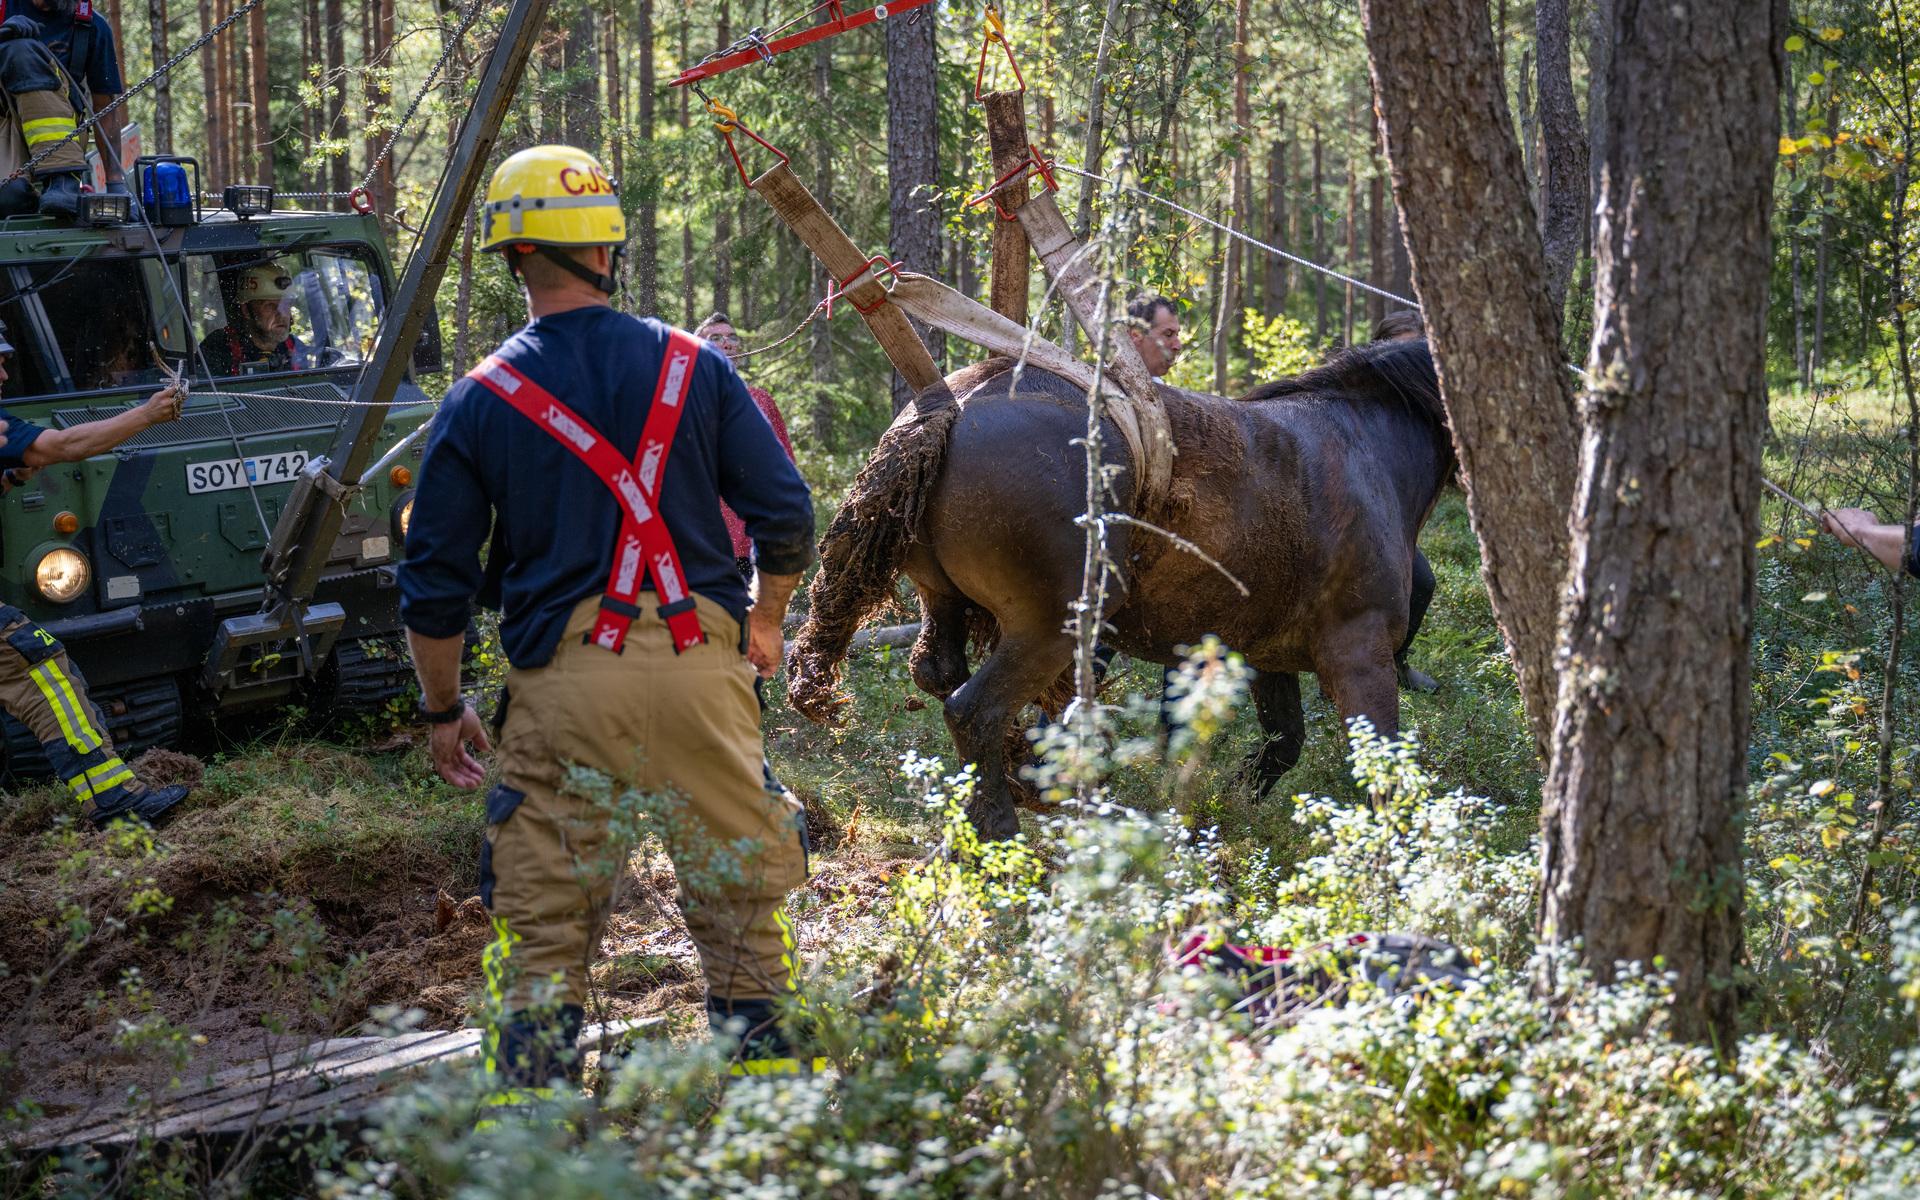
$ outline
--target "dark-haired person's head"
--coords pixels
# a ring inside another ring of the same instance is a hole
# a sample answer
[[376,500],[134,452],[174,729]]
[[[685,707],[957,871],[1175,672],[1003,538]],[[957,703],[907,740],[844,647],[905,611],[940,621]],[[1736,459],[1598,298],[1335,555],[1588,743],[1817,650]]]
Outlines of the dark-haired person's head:
[[694,331],[696,336],[712,344],[731,360],[735,360],[745,347],[726,312],[716,311],[703,320]]
[[1148,370],[1154,377],[1162,377],[1169,372],[1182,350],[1182,333],[1176,306],[1171,299],[1159,293],[1143,293],[1128,303],[1129,331],[1133,342]]
[[1371,341],[1405,340],[1418,339],[1425,337],[1423,320],[1418,310],[1402,309],[1387,314],[1373,325]]

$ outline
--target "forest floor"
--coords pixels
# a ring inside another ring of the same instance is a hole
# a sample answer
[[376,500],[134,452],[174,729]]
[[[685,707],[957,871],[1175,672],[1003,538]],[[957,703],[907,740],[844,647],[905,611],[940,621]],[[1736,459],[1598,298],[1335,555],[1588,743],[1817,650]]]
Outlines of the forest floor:
[[[480,794],[454,792],[432,776],[419,729],[366,729],[316,736],[294,722],[202,754],[205,772],[191,802],[157,835],[103,834],[74,824],[62,792],[49,783],[0,799],[0,1056],[15,1065],[0,1098],[25,1094],[50,1114],[78,1111],[139,1083],[151,1089],[264,1054],[285,1037],[359,1033],[411,1008],[424,1028],[460,1027],[479,1012],[481,952],[492,931],[475,894],[484,817]],[[892,873],[920,856],[931,820],[900,784],[902,754],[952,759],[939,707],[911,685],[904,650],[860,653],[847,670],[855,709],[834,729],[804,722],[771,687],[766,740],[775,769],[808,806],[814,875],[795,907],[801,954],[827,941],[849,912],[883,902]],[[1449,489],[1422,538],[1440,587],[1412,661],[1441,681],[1438,693],[1403,695],[1403,724],[1416,729],[1436,778],[1503,803],[1514,848],[1534,833],[1539,787],[1508,662],[1494,626],[1462,495]],[[1822,650],[1873,644],[1868,594],[1878,585],[1857,557],[1791,528],[1763,553],[1756,647],[1756,766],[1776,740],[1802,733],[1806,691]],[[1191,827],[1217,829],[1226,872],[1251,859],[1283,868],[1299,850],[1288,794],[1356,797],[1335,712],[1308,685],[1308,746],[1302,762],[1267,801],[1256,800],[1238,771],[1260,735],[1245,711],[1207,759],[1175,772],[1133,769],[1114,780],[1117,800],[1143,809],[1181,808]],[[673,907],[671,865],[646,848],[631,860],[595,973],[593,1020],[665,1014],[653,1037],[704,1037],[698,964]],[[1883,400],[1865,397],[1856,405],[1782,403],[1775,416],[1785,433],[1768,466],[1775,478],[1834,504],[1874,500],[1849,480],[1875,475],[1892,437]],[[1160,668],[1126,663],[1108,686],[1112,695],[1158,696]],[[821,496],[838,495],[847,461],[805,462]],[[196,769],[177,755],[157,755],[137,765],[158,778]],[[1119,736],[1153,736],[1150,705],[1122,716]]]

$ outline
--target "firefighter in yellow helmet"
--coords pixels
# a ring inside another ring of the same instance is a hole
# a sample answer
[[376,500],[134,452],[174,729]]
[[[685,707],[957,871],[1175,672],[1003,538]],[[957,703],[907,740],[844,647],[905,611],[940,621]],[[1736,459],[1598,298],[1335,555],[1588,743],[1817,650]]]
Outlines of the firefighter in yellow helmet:
[[[797,804],[766,781],[754,677],[771,677],[782,658],[781,618],[812,552],[813,517],[808,490],[724,354],[655,320],[625,316],[609,306],[625,227],[614,184],[590,154],[564,146],[538,146],[513,155],[493,174],[484,203],[483,248],[499,252],[524,289],[530,321],[447,394],[425,452],[401,575],[402,611],[422,688],[435,770],[457,788],[481,786],[490,736],[458,690],[462,639],[476,597],[501,609],[501,639],[512,668],[493,724],[500,778],[490,792],[480,888],[498,934],[483,963],[503,1012],[489,1059],[508,1089],[540,1087],[567,1065],[610,896],[625,864],[606,861],[610,813],[566,782],[569,763],[596,768],[659,800],[669,812],[659,826],[676,861],[681,907],[703,963],[711,1024],[743,1034],[743,1071],[798,1067],[776,1019],[776,1002],[794,990],[796,957],[783,910],[787,893],[806,877],[804,830]],[[751,589],[736,567],[720,500],[743,518],[759,564]]]

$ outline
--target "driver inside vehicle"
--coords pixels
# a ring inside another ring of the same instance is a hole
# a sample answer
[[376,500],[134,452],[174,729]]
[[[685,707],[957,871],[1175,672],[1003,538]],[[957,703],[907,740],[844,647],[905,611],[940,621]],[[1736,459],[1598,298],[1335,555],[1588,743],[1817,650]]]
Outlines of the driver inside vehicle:
[[207,335],[199,347],[212,377],[306,369],[311,365],[310,349],[292,335],[293,300],[296,294],[293,276],[276,263],[246,268],[234,282],[230,324]]

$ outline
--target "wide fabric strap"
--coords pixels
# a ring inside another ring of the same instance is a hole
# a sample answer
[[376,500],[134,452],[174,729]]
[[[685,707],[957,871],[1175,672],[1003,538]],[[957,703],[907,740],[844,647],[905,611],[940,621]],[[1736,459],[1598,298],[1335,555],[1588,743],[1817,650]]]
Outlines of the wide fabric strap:
[[705,641],[677,550],[657,506],[664,466],[689,392],[700,343],[690,334],[673,330],[641,440],[632,462],[625,458],[583,418],[519,370],[497,356],[490,356],[468,374],[558,441],[592,470],[613,494],[624,512],[611,572],[594,629],[586,640],[619,654],[633,619],[639,614],[638,602],[644,577],[650,576],[677,653]]

